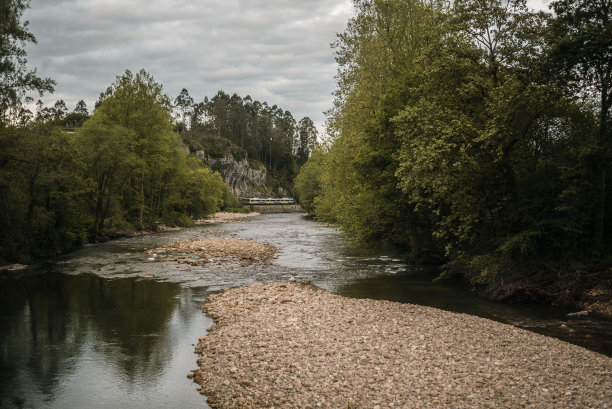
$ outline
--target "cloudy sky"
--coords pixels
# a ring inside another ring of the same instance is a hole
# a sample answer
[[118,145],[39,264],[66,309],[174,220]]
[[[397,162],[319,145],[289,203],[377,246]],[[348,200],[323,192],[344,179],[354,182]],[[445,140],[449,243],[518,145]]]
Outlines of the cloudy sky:
[[[323,112],[332,106],[336,66],[330,45],[335,39],[335,33],[343,31],[352,11],[351,0],[43,0],[32,0],[24,18],[30,21],[30,31],[38,38],[38,45],[28,45],[29,66],[37,68],[40,75],[53,78],[57,82],[55,94],[42,99],[49,104],[63,98],[71,111],[78,100],[83,99],[91,110],[99,94],[127,69],[134,71],[144,68],[163,86],[166,93],[173,98],[185,87],[197,102],[215,95],[218,90],[268,102],[290,111],[297,120],[308,115],[321,129],[325,119]],[[528,0],[530,7],[544,9],[549,0]]]

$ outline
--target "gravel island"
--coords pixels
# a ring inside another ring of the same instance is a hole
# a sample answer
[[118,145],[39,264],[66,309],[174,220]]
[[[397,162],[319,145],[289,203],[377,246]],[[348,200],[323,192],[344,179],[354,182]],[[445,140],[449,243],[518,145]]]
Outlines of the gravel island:
[[212,408],[487,408],[612,408],[612,359],[568,343],[490,320],[421,306],[374,300],[345,298],[308,284],[283,282],[227,290],[208,297],[204,310],[216,322],[207,335],[200,337],[196,350],[199,368],[188,375],[199,383]]

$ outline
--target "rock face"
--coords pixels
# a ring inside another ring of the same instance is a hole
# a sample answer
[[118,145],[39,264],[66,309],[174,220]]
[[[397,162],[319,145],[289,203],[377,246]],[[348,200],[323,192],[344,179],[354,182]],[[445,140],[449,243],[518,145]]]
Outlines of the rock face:
[[233,194],[239,197],[253,197],[270,196],[270,189],[266,186],[267,176],[266,171],[257,169],[251,168],[247,160],[236,161],[232,156],[221,158],[213,158],[207,157],[203,150],[196,152],[197,158],[209,164],[211,168],[219,171],[224,181],[229,187]]

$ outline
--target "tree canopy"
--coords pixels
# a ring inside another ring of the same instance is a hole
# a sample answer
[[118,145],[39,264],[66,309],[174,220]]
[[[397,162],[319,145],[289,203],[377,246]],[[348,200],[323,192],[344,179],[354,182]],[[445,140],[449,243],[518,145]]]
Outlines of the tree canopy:
[[328,149],[307,161],[296,181],[297,192],[315,216],[338,223],[357,243],[393,243],[409,250],[416,259],[444,264],[443,275],[461,275],[490,296],[569,301],[584,286],[593,285],[585,271],[604,271],[612,248],[610,168],[611,152],[609,145],[610,2],[576,2],[561,0],[550,3],[556,15],[530,11],[523,0],[488,1],[355,0],[356,13],[334,45],[339,66],[335,106],[329,113],[330,131],[335,137]]
[[[235,200],[219,175],[184,150],[181,137],[173,131],[172,105],[159,84],[146,71],[142,70],[135,74],[126,70],[101,96],[96,110],[90,119],[84,102],[80,102],[71,114],[62,100],[49,107],[39,104],[38,116],[22,126],[5,126],[0,128],[0,192],[2,196],[0,203],[0,260],[13,260],[35,256],[51,255],[69,250],[89,239],[100,239],[124,230],[139,229],[156,229],[157,224],[186,225],[217,210],[228,201],[235,205]],[[77,127],[65,131],[66,125]]]
[[0,0],[0,13],[3,21],[0,25],[0,124],[13,123],[19,123],[22,117],[28,115],[27,109],[23,107],[23,102],[31,102],[31,97],[27,94],[33,90],[41,95],[46,92],[52,92],[55,82],[48,78],[42,78],[38,76],[35,69],[31,70],[27,69],[27,54],[25,48],[27,42],[36,43],[36,37],[28,31],[28,21],[22,22],[22,15],[29,5],[28,0]]

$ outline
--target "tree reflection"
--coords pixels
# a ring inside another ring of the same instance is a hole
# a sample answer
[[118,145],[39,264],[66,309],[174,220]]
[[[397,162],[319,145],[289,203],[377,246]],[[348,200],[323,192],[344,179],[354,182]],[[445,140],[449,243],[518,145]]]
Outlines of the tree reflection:
[[[16,279],[9,277],[0,278],[0,386],[0,408],[12,407],[37,406],[35,402],[27,402],[23,399],[52,398],[61,388],[61,380],[73,371],[83,355],[102,354],[101,359],[115,368],[128,383],[151,380],[164,370],[165,363],[171,351],[169,324],[178,307],[177,296],[182,292],[178,284],[132,279],[105,279],[91,275],[68,276],[56,273],[44,273]],[[23,390],[33,385],[38,388],[38,392]]]

